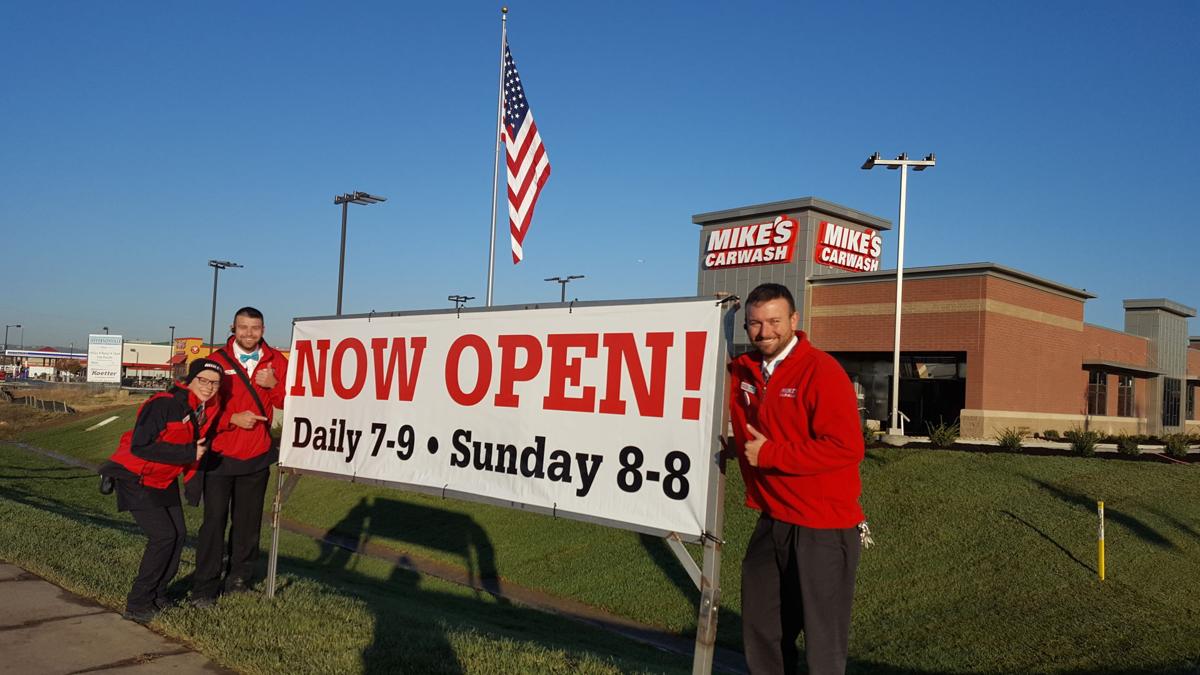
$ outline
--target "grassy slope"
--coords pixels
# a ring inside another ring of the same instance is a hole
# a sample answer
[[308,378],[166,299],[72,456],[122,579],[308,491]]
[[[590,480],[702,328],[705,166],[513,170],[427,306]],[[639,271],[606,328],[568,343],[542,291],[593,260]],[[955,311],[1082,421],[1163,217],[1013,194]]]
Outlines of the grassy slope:
[[[275,604],[258,595],[233,596],[212,610],[172,609],[159,616],[155,625],[166,634],[190,642],[221,663],[244,672],[574,673],[657,672],[686,670],[687,659],[665,655],[596,629],[570,624],[564,631],[562,619],[511,605],[446,582],[418,576],[376,560],[337,555],[306,538],[286,534],[281,537],[281,588]],[[145,540],[127,515],[115,512],[112,498],[97,494],[95,474],[0,444],[0,559],[11,560],[63,586],[120,610]],[[181,575],[190,574],[194,563],[194,550],[185,548]],[[198,510],[186,509],[191,531],[198,526]],[[187,584],[176,582],[173,591],[183,593]]]
[[[1200,596],[1189,588],[1200,558],[1200,506],[1194,498],[1198,467],[1094,459],[904,450],[872,450],[863,466],[864,502],[880,545],[865,552],[860,569],[851,650],[855,670],[908,670],[928,672],[1046,672],[1114,670],[1194,671],[1200,664],[1200,635],[1187,627],[1200,624]],[[367,532],[373,540],[587,602],[661,627],[688,632],[694,624],[695,591],[660,542],[633,534],[497,508],[405,494],[395,491],[305,477],[287,505],[287,516],[321,527]],[[720,641],[738,647],[739,562],[755,516],[742,507],[740,478],[730,467]],[[96,461],[103,458],[128,420],[119,420],[100,432],[80,433],[86,422],[26,435],[31,443]],[[1097,581],[1095,500],[1103,498],[1108,511],[1108,581]],[[326,566],[350,564],[327,551]]]

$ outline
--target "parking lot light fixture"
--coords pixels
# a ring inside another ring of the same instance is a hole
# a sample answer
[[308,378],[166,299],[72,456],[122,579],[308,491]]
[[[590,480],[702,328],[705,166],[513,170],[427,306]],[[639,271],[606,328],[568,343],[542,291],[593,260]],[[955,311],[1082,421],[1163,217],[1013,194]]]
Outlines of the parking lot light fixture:
[[218,275],[220,270],[230,268],[241,268],[245,266],[234,262],[218,260],[209,260],[208,265],[214,269],[214,281],[213,290],[212,311],[210,323],[210,337],[209,344],[212,345],[215,338],[215,319],[217,296]]
[[935,155],[931,153],[922,160],[910,160],[905,152],[893,160],[882,159],[880,153],[876,152],[865,161],[861,168],[866,171],[881,165],[891,170],[900,169],[901,183],[899,207],[896,292],[894,326],[893,370],[892,381],[892,406],[888,434],[892,436],[903,436],[900,422],[899,403],[901,318],[905,231],[907,173],[909,166],[915,171],[922,171],[936,165]]
[[370,205],[386,201],[386,198],[359,191],[343,194],[334,197],[334,204],[342,206],[341,237],[338,278],[338,283],[336,315],[340,316],[342,312],[343,282],[348,208],[348,204]]

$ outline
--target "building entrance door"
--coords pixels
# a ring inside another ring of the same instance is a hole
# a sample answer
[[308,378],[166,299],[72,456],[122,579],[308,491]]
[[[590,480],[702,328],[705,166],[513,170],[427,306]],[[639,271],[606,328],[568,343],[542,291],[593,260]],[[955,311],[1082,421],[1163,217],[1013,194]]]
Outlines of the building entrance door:
[[900,410],[908,419],[905,425],[907,435],[928,435],[930,425],[949,424],[957,421],[965,404],[965,380],[957,379],[929,379],[907,378],[902,376],[900,386]]

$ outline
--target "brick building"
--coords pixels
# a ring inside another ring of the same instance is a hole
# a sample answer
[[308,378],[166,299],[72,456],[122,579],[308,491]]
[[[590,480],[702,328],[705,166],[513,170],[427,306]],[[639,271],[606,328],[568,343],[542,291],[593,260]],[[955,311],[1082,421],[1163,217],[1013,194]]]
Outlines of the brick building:
[[[929,423],[960,421],[963,437],[991,437],[1002,427],[1025,427],[1035,432],[1087,428],[1101,431],[1157,434],[1200,430],[1195,408],[1195,386],[1200,383],[1200,340],[1187,337],[1187,321],[1196,310],[1166,298],[1126,300],[1124,331],[1084,323],[1084,302],[1095,297],[1088,292],[993,263],[968,264],[905,269],[899,403],[910,434],[923,435]],[[891,226],[886,220],[811,197],[693,216],[701,231],[698,289],[701,295],[726,290],[744,297],[757,284],[769,281],[785,284],[795,295],[803,326],[815,345],[835,355],[859,387],[867,420],[886,420],[890,410],[896,271],[878,271],[879,247],[867,243],[877,231]],[[791,223],[788,244],[796,248],[787,256],[741,252],[778,246],[780,227],[764,228],[767,223]],[[744,335],[737,336],[735,349],[750,349]],[[859,233],[847,238],[848,227]]]

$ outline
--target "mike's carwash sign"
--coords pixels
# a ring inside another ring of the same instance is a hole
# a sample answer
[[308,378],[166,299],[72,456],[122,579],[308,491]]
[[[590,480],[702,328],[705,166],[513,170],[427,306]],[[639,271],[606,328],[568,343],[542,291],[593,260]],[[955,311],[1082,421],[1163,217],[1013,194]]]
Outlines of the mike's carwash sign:
[[799,229],[797,222],[788,215],[780,215],[771,221],[718,229],[709,232],[703,264],[705,269],[711,269],[791,262],[794,253],[796,236]]
[[545,308],[513,308],[295,320],[279,464],[285,468],[552,513],[650,533],[677,533],[684,541],[699,541],[713,530],[717,435],[724,377],[723,308],[711,298],[637,303],[557,305]]
[[882,240],[876,231],[869,229],[861,230],[821,220],[812,257],[815,262],[853,272],[878,271]]

